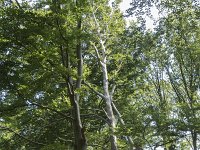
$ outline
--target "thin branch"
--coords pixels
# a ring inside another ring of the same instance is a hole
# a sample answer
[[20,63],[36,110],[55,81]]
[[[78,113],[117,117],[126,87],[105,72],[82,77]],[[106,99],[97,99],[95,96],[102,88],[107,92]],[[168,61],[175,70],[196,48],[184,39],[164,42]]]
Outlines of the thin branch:
[[21,5],[19,4],[18,0],[15,0],[16,3],[19,8],[22,9]]
[[[109,118],[109,117],[106,111],[104,111],[106,110],[102,108],[107,118]],[[110,124],[109,123],[109,125],[110,125]]]
[[[80,35],[77,35],[76,39],[77,38],[76,50],[77,64],[77,77],[78,75],[76,82],[76,89],[77,89],[81,88],[81,84],[83,72],[83,60],[82,55],[81,42]],[[82,22],[82,18],[80,17],[77,22],[77,30],[81,30]]]
[[68,119],[73,120],[73,118],[69,116],[68,116],[65,114],[55,109],[51,108],[47,106],[44,106],[40,104],[34,102],[30,102],[31,105],[34,105],[40,107],[44,109],[47,109],[60,115]]
[[113,96],[114,93],[116,88],[116,85],[113,85],[112,89],[110,93],[110,96]]
[[184,101],[184,97],[183,99],[182,95],[179,90],[175,84],[173,80],[173,78],[169,71],[169,70],[168,66],[166,69],[167,73],[168,76],[173,89],[174,89],[176,95],[177,95],[179,102],[180,102]]
[[88,108],[81,108],[81,110],[87,110],[85,111],[89,110],[90,112],[90,110],[95,111],[104,112],[100,109]]
[[191,148],[193,148],[193,146],[188,138],[185,136],[185,138]]
[[[191,98],[191,97],[189,93],[187,82],[185,78],[185,75],[183,69],[182,62],[179,62],[179,67],[182,79],[183,83],[183,84],[185,88],[186,93],[190,101],[192,101]],[[181,59],[180,61],[183,61],[182,55],[181,57],[180,55]]]
[[[116,113],[119,118],[119,122],[124,126],[125,124],[124,119],[123,121],[122,116],[113,102],[111,102],[112,107]],[[125,136],[128,141],[131,147],[133,144],[134,144],[132,138],[129,136]]]
[[[16,0],[15,0],[15,2],[20,9],[22,9],[18,1]],[[12,0],[11,1],[11,3],[14,4],[14,1]]]
[[[103,52],[102,50],[103,58],[106,58],[105,51],[106,53],[106,49],[104,43],[106,42],[102,40],[102,36],[100,32],[100,26],[94,13],[94,11],[92,12],[95,23],[97,26],[97,32],[99,36],[100,43],[102,47]],[[105,62],[104,61],[104,63],[105,63]]]
[[61,38],[65,41],[69,41],[64,37],[63,32],[62,30],[61,32],[61,26],[60,26],[58,18],[56,18],[56,25],[58,26],[58,30]]
[[67,140],[61,137],[58,137],[58,139],[62,141],[67,142],[73,143],[73,141],[71,140]]
[[97,31],[100,36],[100,26],[95,15],[94,10],[92,13],[95,23],[97,26]]
[[84,84],[92,91],[103,99],[106,99],[106,97],[101,93],[97,91],[93,88],[87,83],[84,81],[83,84]]
[[173,142],[178,140],[178,138],[173,138],[175,139],[172,139],[166,142],[162,142],[164,143],[159,142],[155,143],[154,146],[155,148],[169,144],[172,144]]
[[81,114],[82,117],[96,117],[102,120],[108,124],[109,125],[111,124],[104,118],[96,114]]
[[98,49],[95,44],[91,42],[91,43],[93,46],[95,50],[97,58],[98,58],[98,61],[102,66],[103,64],[101,60],[101,57],[99,53]]
[[8,127],[2,126],[0,124],[0,130],[6,130],[13,133],[21,138],[25,139],[25,140],[38,145],[42,145],[45,146],[46,144],[34,141],[29,139],[22,135],[21,135],[12,129]]

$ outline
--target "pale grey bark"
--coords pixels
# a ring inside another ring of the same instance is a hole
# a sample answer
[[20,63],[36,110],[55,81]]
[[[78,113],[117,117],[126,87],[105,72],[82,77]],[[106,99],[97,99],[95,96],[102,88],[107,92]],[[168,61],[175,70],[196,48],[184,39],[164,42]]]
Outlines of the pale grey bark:
[[[111,148],[113,150],[117,150],[117,138],[114,132],[115,132],[116,123],[114,113],[113,113],[111,97],[109,91],[109,84],[108,73],[107,66],[106,49],[105,42],[100,32],[100,26],[97,20],[94,12],[93,11],[93,16],[95,24],[97,28],[97,33],[99,41],[100,47],[101,47],[99,50],[93,42],[92,44],[94,47],[96,54],[98,58],[98,61],[101,66],[101,70],[103,75],[102,82],[103,80],[103,97],[101,97],[105,100],[106,106],[106,114],[108,118],[109,122],[109,127],[111,132],[110,136]],[[101,55],[100,53],[101,51]]]
[[[111,100],[112,102],[111,103],[113,110],[117,116],[119,118],[117,118],[122,125],[124,126],[125,124],[124,120],[122,119],[122,115],[121,114],[115,105],[113,101],[113,95],[115,91],[116,86],[115,84],[112,88],[111,92],[110,93]],[[126,141],[129,143],[129,150],[133,150],[134,148],[134,144],[132,138],[129,136],[125,136]]]

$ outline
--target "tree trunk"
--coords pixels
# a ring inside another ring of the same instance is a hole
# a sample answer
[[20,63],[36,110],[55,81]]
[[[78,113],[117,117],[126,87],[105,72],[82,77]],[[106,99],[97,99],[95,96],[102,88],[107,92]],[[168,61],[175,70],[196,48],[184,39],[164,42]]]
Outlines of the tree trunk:
[[111,98],[109,92],[108,85],[109,87],[108,78],[107,70],[106,61],[106,57],[104,57],[103,60],[102,64],[103,80],[103,84],[104,94],[106,102],[106,111],[109,122],[111,134],[110,137],[111,146],[111,150],[117,150],[117,139],[114,132],[115,132],[115,128],[116,124],[115,122],[115,118],[112,107],[111,102],[112,104]]
[[76,93],[73,97],[73,95],[70,96],[70,100],[73,108],[72,113],[74,119],[73,122],[74,138],[74,150],[86,150],[87,145],[86,143],[86,139],[84,133],[80,116],[80,109],[78,101],[79,97],[78,93],[77,95]]
[[[73,122],[74,138],[74,150],[86,150],[87,148],[87,143],[82,124],[80,116],[80,109],[79,104],[80,94],[74,91],[81,88],[82,74],[83,66],[82,53],[81,48],[80,35],[77,35],[76,55],[77,61],[77,66],[76,64],[77,70],[77,77],[75,86],[71,76],[68,75],[66,79],[67,87],[70,100],[72,107]],[[70,58],[70,57],[67,51],[66,52],[66,63],[64,63],[68,69],[69,70],[71,69]],[[81,28],[81,18],[79,18],[77,22],[77,30],[80,30]],[[64,57],[64,53],[62,57],[63,59]],[[62,52],[63,54],[63,51]]]
[[[83,63],[81,45],[81,38],[80,34],[82,33],[80,33],[76,35],[76,58],[77,60],[76,64],[77,72],[77,77],[76,81],[73,81],[71,76],[68,74],[65,76],[63,76],[65,79],[67,86],[68,93],[71,105],[72,105],[73,126],[74,134],[74,150],[86,150],[87,148],[87,142],[85,136],[84,131],[81,120],[80,115],[80,109],[79,104],[80,94],[74,91],[81,88],[81,84],[83,71]],[[62,61],[63,66],[65,66],[66,67],[68,71],[70,71],[72,66],[71,67],[71,62],[69,52],[69,47],[67,42],[66,51],[64,51],[64,46],[60,46]],[[78,32],[81,31],[81,23],[82,25],[81,15],[79,15],[81,14],[77,15],[77,27],[76,29]],[[60,30],[60,26],[57,20],[58,27],[60,32],[60,37],[61,35],[62,39],[66,40],[64,37],[63,39],[62,30]],[[76,7],[82,7],[77,3],[80,1],[76,0],[75,3]],[[76,82],[76,84],[73,83]]]
[[109,122],[110,132],[111,132],[110,134],[111,150],[117,150],[117,139],[114,132],[115,132],[115,128],[116,124],[115,118],[112,107],[112,99],[109,92],[108,74],[107,65],[106,51],[105,42],[101,33],[100,32],[100,26],[97,20],[94,12],[93,11],[93,16],[95,23],[97,27],[97,31],[99,38],[99,43],[101,47],[101,52],[100,54],[98,49],[94,44],[94,46],[98,60],[99,63],[101,64],[103,76],[103,86],[104,96],[103,96],[106,103],[106,114]]
[[[125,126],[124,120],[122,118],[120,113],[113,102],[111,103],[112,105],[112,107],[115,112],[117,115],[120,123],[124,126]],[[126,139],[129,144],[129,150],[133,150],[134,148],[134,144],[132,138],[129,136],[125,136]],[[112,94],[111,96],[111,101],[112,99]]]
[[[74,106],[73,104],[74,110],[74,115],[76,118],[74,120],[74,133],[76,138],[75,139],[75,150],[86,150],[87,145],[85,136],[80,116],[80,110],[79,103],[80,95],[79,93],[75,93]],[[76,82],[76,89],[80,89],[81,88],[81,84],[83,71],[83,66],[82,53],[81,46],[80,35],[78,35],[77,38],[76,56],[77,58],[77,74],[78,76]],[[80,30],[81,28],[81,18],[79,18],[77,22],[77,30]]]
[[192,131],[191,134],[192,134],[192,138],[193,150],[197,150],[197,135],[196,131]]

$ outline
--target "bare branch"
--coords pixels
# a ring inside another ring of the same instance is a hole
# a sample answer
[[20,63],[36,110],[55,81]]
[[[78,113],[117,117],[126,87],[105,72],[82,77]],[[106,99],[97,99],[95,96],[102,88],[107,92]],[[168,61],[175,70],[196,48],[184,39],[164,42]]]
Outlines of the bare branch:
[[19,8],[22,9],[21,5],[19,4],[18,0],[15,0],[16,3]]
[[95,15],[94,11],[92,12],[95,23],[97,27],[97,32],[99,37],[100,43],[102,47],[103,53],[103,58],[107,57],[106,56],[105,54],[106,50],[105,45],[104,46],[105,42],[102,38],[102,36],[100,32],[100,26]]
[[106,99],[106,97],[101,93],[97,91],[93,88],[87,83],[84,81],[84,83],[82,84],[84,84],[91,90],[96,94],[102,98],[102,99]]
[[102,60],[101,62],[101,57],[99,53],[98,49],[95,44],[91,42],[91,43],[93,46],[95,50],[98,60],[101,65],[103,65]]
[[92,13],[95,23],[97,26],[97,31],[100,36],[100,26],[98,22],[95,14],[94,11]]
[[73,141],[71,140],[67,140],[61,137],[58,137],[58,139],[62,141],[67,142],[73,143]]
[[113,85],[112,89],[110,93],[110,96],[113,96],[114,93],[116,88],[116,85]]
[[105,110],[104,108],[103,110],[106,115],[108,119],[109,117],[106,111]]

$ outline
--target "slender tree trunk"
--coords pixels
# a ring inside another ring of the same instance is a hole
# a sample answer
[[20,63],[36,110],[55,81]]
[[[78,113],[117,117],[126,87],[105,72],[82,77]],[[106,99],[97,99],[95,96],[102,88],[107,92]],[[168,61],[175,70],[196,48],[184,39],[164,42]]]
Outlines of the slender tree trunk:
[[[76,88],[77,89],[81,87],[81,76],[79,77],[78,78],[76,82],[76,86],[74,89],[73,81],[72,83],[72,79],[69,75],[66,80],[67,83],[67,87],[70,100],[72,107],[73,124],[74,136],[74,150],[86,150],[87,144],[86,145],[86,140],[82,124],[80,116],[79,98],[79,93],[75,93],[75,89]],[[78,66],[77,70],[82,70],[81,63]],[[68,57],[68,62],[69,60],[69,55]],[[79,59],[78,61],[80,61]]]
[[197,135],[196,131],[192,131],[191,134],[192,134],[192,138],[193,150],[197,150]]
[[101,47],[101,52],[100,54],[98,48],[94,45],[93,45],[95,49],[98,60],[99,63],[101,64],[103,76],[103,86],[104,96],[103,96],[106,102],[106,114],[109,121],[110,133],[111,150],[117,150],[117,137],[116,137],[114,132],[115,132],[116,123],[115,118],[112,107],[112,97],[110,96],[109,89],[108,75],[107,64],[106,51],[105,42],[101,33],[100,32],[100,26],[94,12],[93,11],[93,16],[95,23],[97,27],[97,33],[99,37],[99,43]]
[[[76,118],[74,119],[74,123],[75,129],[74,127],[75,139],[75,150],[86,150],[87,144],[86,145],[86,140],[82,124],[80,116],[80,110],[79,103],[80,95],[79,93],[75,93],[74,102],[74,114]],[[78,75],[76,83],[76,89],[80,89],[81,87],[82,75],[83,71],[83,67],[82,52],[81,47],[80,34],[79,36],[78,34],[77,39],[76,56],[78,60],[77,61],[77,75]],[[77,24],[77,30],[80,30],[81,28],[81,18],[79,18]]]
[[114,132],[115,132],[116,123],[115,118],[112,107],[112,103],[111,98],[110,96],[108,86],[109,88],[108,77],[106,62],[106,57],[104,57],[103,60],[102,64],[103,78],[103,84],[104,94],[106,102],[106,110],[107,116],[109,120],[110,127],[111,133],[110,138],[111,146],[111,150],[117,150],[117,139]]
[[[68,92],[70,100],[72,107],[73,122],[74,138],[74,150],[86,150],[87,148],[87,142],[85,136],[84,131],[81,120],[80,115],[80,108],[79,104],[80,94],[75,92],[75,90],[80,89],[81,87],[83,64],[81,46],[80,35],[77,35],[76,55],[77,61],[77,77],[75,85],[74,83],[71,76],[69,74],[66,79],[66,80]],[[67,66],[65,67],[69,70],[71,69],[70,58],[69,54],[68,53],[68,49],[65,54],[61,47],[62,58],[63,60],[63,64]],[[77,22],[77,30],[80,30],[81,28],[81,17]],[[63,59],[65,58],[66,60]]]
[[69,77],[67,82],[68,88],[68,92],[70,100],[72,107],[73,124],[74,136],[74,150],[86,150],[87,147],[86,140],[82,124],[80,116],[79,98],[79,94],[74,92],[75,90],[73,89],[73,85],[71,84],[71,80],[72,81],[70,77]]
[[[112,107],[116,114],[117,114],[119,121],[122,125],[125,125],[125,123],[121,116],[120,112],[118,110],[113,102],[111,103],[112,105]],[[134,144],[132,138],[129,136],[125,136],[126,140],[129,144],[129,150],[133,150],[134,148]],[[111,96],[112,98],[112,95]]]
[[[80,94],[74,91],[81,88],[82,75],[83,71],[83,62],[82,58],[81,41],[80,32],[77,36],[76,34],[76,55],[77,61],[76,65],[77,69],[77,77],[75,85],[74,82],[69,74],[65,76],[64,77],[66,81],[68,93],[71,105],[72,105],[73,126],[74,134],[74,150],[86,150],[87,146],[87,144],[80,116],[80,109],[79,104]],[[60,28],[60,25],[58,20],[57,19],[57,23],[61,38],[65,40],[67,43],[66,51],[64,51],[64,46],[60,46],[62,61],[63,66],[65,66],[68,70],[69,72],[71,69],[71,62],[69,52],[69,48],[67,39],[65,39]],[[76,29],[77,31],[81,31],[81,15],[79,16],[77,16],[77,27]],[[78,5],[78,0],[75,2],[76,7],[81,7],[79,6]],[[58,1],[54,1],[56,7],[56,2]],[[59,9],[61,9],[60,7],[59,5]]]
[[74,119],[73,123],[74,137],[75,138],[74,141],[75,141],[74,146],[74,150],[86,150],[86,145],[87,147],[86,140],[84,133],[80,116],[80,109],[78,101],[77,101],[79,96],[77,95],[79,94],[76,94],[70,98],[71,104],[72,102],[73,110],[73,115]]

